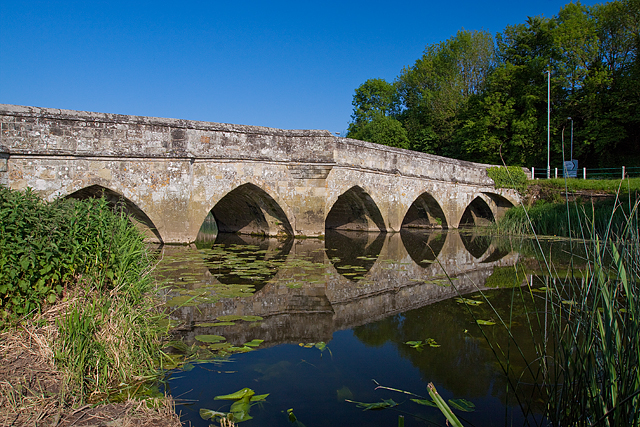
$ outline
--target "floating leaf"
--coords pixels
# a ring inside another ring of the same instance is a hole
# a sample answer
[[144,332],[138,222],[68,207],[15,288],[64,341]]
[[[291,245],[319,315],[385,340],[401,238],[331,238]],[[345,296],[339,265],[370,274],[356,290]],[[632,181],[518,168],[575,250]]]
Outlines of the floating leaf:
[[421,399],[409,399],[414,402],[422,405],[434,407],[438,407],[436,403],[431,400]]
[[244,344],[246,346],[254,347],[258,347],[264,340],[258,339],[253,339],[253,340]]
[[239,400],[249,396],[249,398],[254,395],[255,395],[255,392],[251,389],[246,387],[242,389],[230,394],[224,395],[222,395],[214,397],[214,400]]
[[386,399],[380,402],[370,403],[359,402],[348,400],[346,400],[347,402],[356,403],[358,407],[363,408],[363,410],[378,410],[397,406],[397,403],[391,399]]
[[441,346],[433,339],[431,338],[428,338],[425,343],[426,344],[427,344],[431,347],[436,348]]
[[479,325],[487,325],[485,326],[495,325],[495,322],[491,321],[477,319],[476,322]]
[[243,316],[241,316],[241,320],[249,322],[262,321],[263,319],[263,318],[259,316],[245,315]]
[[475,410],[475,406],[476,405],[471,402],[464,399],[452,399],[448,400],[449,404],[455,409],[466,412],[472,412]]
[[218,335],[199,335],[195,336],[196,340],[207,343],[215,343],[220,341],[227,340],[223,337]]
[[471,299],[463,298],[456,298],[455,301],[459,303],[463,303],[467,305],[478,305],[483,304],[483,301],[479,301]]
[[224,316],[220,316],[216,317],[217,320],[222,321],[234,321],[241,320],[242,316],[236,315],[222,315]]
[[220,417],[224,418],[227,417],[227,413],[219,412],[213,410],[201,408],[199,411],[200,416],[205,420],[209,420],[209,419],[213,420],[216,417]]

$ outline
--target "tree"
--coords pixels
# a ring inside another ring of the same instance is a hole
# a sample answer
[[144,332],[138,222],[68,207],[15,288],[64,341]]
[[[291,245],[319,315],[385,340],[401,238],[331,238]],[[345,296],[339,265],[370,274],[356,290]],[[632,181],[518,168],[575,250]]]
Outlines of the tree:
[[459,123],[457,115],[464,107],[470,96],[478,94],[482,91],[486,77],[494,65],[495,55],[492,35],[486,32],[461,30],[452,38],[435,45],[427,46],[422,57],[416,61],[412,67],[403,69],[397,81],[398,92],[403,106],[399,119],[407,130],[412,149],[432,153],[452,156],[456,154],[456,148],[450,145],[451,138]]
[[374,115],[372,119],[356,129],[349,132],[349,137],[352,138],[389,146],[407,149],[409,148],[409,142],[406,131],[400,122],[395,118],[379,113]]
[[362,129],[376,117],[385,116],[394,116],[397,112],[399,107],[398,96],[395,86],[387,82],[383,79],[370,79],[356,89],[352,102],[353,108],[352,121],[349,126],[347,137],[357,139],[362,139],[355,136],[356,134],[362,136]]

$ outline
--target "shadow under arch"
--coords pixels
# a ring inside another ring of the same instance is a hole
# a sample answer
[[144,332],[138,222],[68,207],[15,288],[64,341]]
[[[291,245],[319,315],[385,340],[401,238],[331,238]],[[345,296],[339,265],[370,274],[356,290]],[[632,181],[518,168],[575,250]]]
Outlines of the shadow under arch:
[[515,205],[508,199],[498,194],[487,192],[481,193],[487,198],[491,205],[492,210],[494,213],[494,217],[497,221],[502,218],[506,212]]
[[269,194],[254,184],[246,183],[235,188],[218,201],[211,211],[216,223],[218,232],[223,233],[253,234],[274,236],[279,235],[293,235],[293,229],[283,210]]
[[493,213],[487,202],[478,196],[472,200],[472,202],[468,205],[463,214],[459,223],[459,227],[480,226],[485,226],[490,224],[495,221]]
[[415,230],[403,228],[400,232],[402,242],[407,252],[415,263],[424,268],[428,267],[437,257],[443,248],[447,235],[447,231],[431,230]]
[[402,228],[447,228],[448,226],[445,215],[441,207],[434,197],[426,192],[420,195],[412,204],[408,210],[402,222]]
[[162,238],[152,220],[134,203],[122,195],[108,188],[96,184],[83,188],[64,197],[71,198],[80,200],[92,198],[99,198],[104,197],[112,208],[122,208],[127,215],[136,220],[145,236],[151,239],[155,238],[159,243],[163,243]]
[[381,213],[371,196],[358,186],[354,186],[339,196],[329,212],[325,220],[325,229],[349,230],[354,231],[367,231],[386,232],[386,227]]

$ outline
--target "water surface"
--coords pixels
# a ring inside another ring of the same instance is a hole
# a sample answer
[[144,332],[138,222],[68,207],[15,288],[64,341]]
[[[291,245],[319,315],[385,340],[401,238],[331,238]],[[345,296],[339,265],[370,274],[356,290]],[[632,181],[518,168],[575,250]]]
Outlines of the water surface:
[[[397,425],[398,414],[406,415],[406,425],[425,425],[428,420],[444,426],[445,420],[437,408],[420,405],[409,399],[419,397],[379,388],[376,384],[407,391],[428,399],[427,384],[433,382],[444,399],[464,399],[476,405],[473,412],[456,412],[465,425],[522,425],[525,419],[517,400],[536,395],[526,363],[507,338],[504,328],[499,325],[500,316],[511,320],[513,335],[519,335],[525,358],[535,358],[522,298],[513,298],[532,277],[522,272],[528,258],[520,253],[523,243],[458,232],[418,232],[388,234],[331,232],[324,239],[282,240],[220,234],[214,244],[206,243],[191,247],[166,247],[157,274],[169,285],[165,297],[179,336],[190,349],[185,351],[197,362],[171,373],[167,388],[179,403],[176,409],[196,427],[212,424],[199,416],[200,408],[229,412],[230,401],[214,400],[215,396],[231,393],[246,387],[269,397],[249,409],[252,418],[241,425],[289,425],[287,410],[291,408],[299,421],[307,426],[336,425]],[[377,411],[364,411],[351,401],[370,403],[392,398],[399,406]],[[511,386],[496,357],[495,351],[507,353],[512,363]],[[423,341],[430,339],[439,347],[408,345],[407,341]],[[203,335],[225,337],[215,342],[203,342]],[[498,322],[493,326],[478,326],[477,319]],[[528,407],[530,417],[539,418],[539,408]],[[465,304],[459,296],[481,304]]]

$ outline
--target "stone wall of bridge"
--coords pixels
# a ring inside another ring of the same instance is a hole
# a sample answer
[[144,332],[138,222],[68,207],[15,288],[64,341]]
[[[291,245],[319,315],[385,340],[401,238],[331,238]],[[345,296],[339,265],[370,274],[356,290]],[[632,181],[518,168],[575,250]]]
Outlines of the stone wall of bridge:
[[154,229],[157,237],[168,244],[194,241],[206,216],[212,212],[221,229],[246,233],[287,234],[315,236],[324,234],[325,228],[396,231],[405,226],[457,228],[461,222],[499,216],[506,208],[518,202],[518,195],[510,190],[497,190],[486,174],[487,166],[332,136],[329,131],[307,130],[284,130],[261,127],[5,105],[0,105],[0,183],[16,189],[32,188],[49,200],[59,197],[97,194],[101,188],[123,197],[142,222]]

